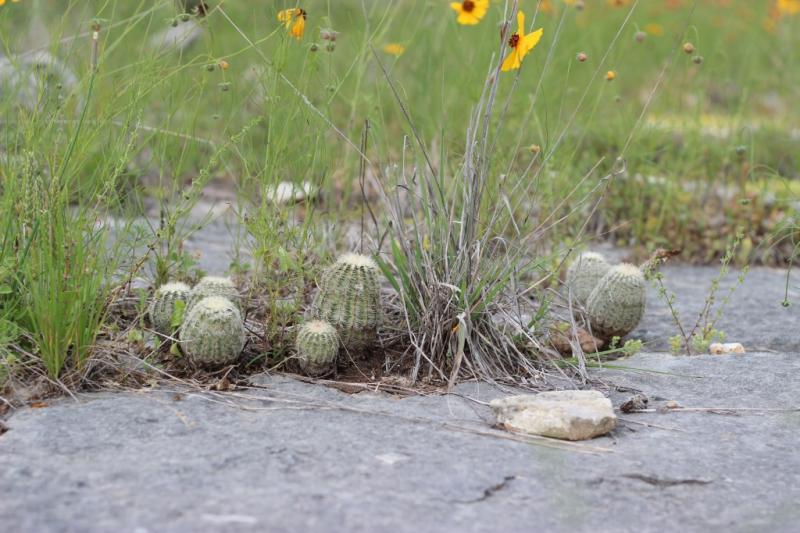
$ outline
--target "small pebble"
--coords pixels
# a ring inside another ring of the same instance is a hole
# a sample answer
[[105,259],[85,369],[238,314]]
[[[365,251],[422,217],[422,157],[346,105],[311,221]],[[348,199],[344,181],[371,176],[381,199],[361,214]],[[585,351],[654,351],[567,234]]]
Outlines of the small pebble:
[[709,348],[709,353],[713,355],[721,355],[737,353],[739,354],[746,353],[744,348],[741,343],[712,343]]

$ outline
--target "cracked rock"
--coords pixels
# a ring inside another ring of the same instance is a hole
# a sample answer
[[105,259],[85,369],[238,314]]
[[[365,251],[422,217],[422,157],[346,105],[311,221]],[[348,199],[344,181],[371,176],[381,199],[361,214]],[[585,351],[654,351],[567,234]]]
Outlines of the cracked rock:
[[534,395],[519,395],[493,400],[490,404],[499,424],[511,431],[574,441],[588,439],[605,434],[614,429],[617,419],[610,400],[598,391],[585,391],[569,390],[544,392]]

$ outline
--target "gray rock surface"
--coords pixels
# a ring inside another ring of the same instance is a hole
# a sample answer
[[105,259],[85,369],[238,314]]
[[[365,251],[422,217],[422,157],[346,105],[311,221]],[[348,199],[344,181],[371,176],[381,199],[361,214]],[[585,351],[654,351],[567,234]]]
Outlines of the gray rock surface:
[[[228,393],[175,395],[170,390],[91,394],[55,401],[45,408],[19,410],[5,422],[11,428],[0,437],[0,523],[5,531],[534,531],[795,531],[800,520],[800,456],[797,452],[800,412],[776,411],[632,413],[621,415],[617,428],[608,436],[577,444],[523,443],[498,438],[488,406],[480,402],[519,392],[470,382],[456,387],[459,395],[398,397],[377,393],[349,394],[279,376],[258,376],[254,381],[265,388]],[[753,354],[680,358],[662,354],[641,354],[614,364],[628,368],[596,370],[599,380],[646,392],[654,409],[671,399],[686,407],[783,409],[800,406],[800,354]],[[609,389],[615,406],[631,393]]]
[[[789,307],[782,307],[787,280],[786,270],[756,266],[747,274],[743,284],[734,291],[716,327],[726,333],[726,342],[740,342],[747,351],[800,351],[800,270],[794,270],[789,281]],[[676,295],[675,306],[682,321],[691,327],[702,309],[712,281],[719,272],[719,268],[682,265],[663,268],[665,287]],[[657,290],[650,284],[648,291],[647,310],[642,321],[629,337],[645,340],[647,349],[657,351],[669,349],[669,337],[676,335],[678,331],[668,307],[658,296]],[[717,297],[718,304],[725,296],[729,288],[735,284],[739,272],[732,272],[721,282]]]

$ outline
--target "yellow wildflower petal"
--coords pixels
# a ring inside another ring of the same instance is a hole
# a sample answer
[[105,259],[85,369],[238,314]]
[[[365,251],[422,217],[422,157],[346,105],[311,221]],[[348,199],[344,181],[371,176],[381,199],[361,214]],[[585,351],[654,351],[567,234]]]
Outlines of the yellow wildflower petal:
[[290,34],[298,40],[299,40],[303,37],[305,29],[305,18],[301,16],[297,18],[295,22],[290,31]]
[[294,7],[293,9],[288,9],[280,11],[277,16],[277,20],[284,23],[285,27],[289,28],[295,11]]
[[541,38],[543,34],[543,28],[539,28],[539,29],[530,34],[524,36],[521,40],[517,47],[521,56],[523,57],[533,49],[537,45]]
[[464,0],[460,2],[451,2],[450,7],[458,14],[457,21],[459,24],[466,25],[473,25],[478,24],[485,15],[488,10],[489,4],[489,0]]
[[524,36],[525,27],[525,17],[524,13],[525,12],[519,11],[517,15],[518,27],[518,33],[520,36]]
[[383,51],[391,55],[398,57],[404,53],[405,49],[403,45],[395,43],[390,43],[383,46]]
[[521,65],[521,59],[516,49],[514,49],[508,54],[503,63],[501,67],[502,72],[519,69]]

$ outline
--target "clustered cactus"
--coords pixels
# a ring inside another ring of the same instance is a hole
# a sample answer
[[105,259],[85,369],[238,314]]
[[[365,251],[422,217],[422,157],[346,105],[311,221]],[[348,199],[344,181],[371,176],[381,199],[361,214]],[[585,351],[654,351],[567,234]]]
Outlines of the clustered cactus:
[[[568,269],[567,282],[576,300],[585,306],[588,320],[594,334],[602,338],[624,337],[634,330],[644,315],[646,303],[646,283],[644,275],[640,268],[634,265],[624,263],[611,267],[600,254],[588,253],[580,256]],[[603,275],[597,275],[604,270]]]
[[330,267],[323,274],[318,295],[314,303],[313,316],[329,323],[338,331],[341,344],[345,349],[357,352],[365,352],[374,345],[382,316],[380,294],[379,269],[376,263],[367,256],[349,253],[342,256]]
[[593,252],[585,252],[575,259],[569,267],[566,275],[566,282],[567,286],[571,292],[573,299],[581,306],[585,306],[592,291],[609,270],[611,266],[601,254]]
[[299,367],[306,373],[313,376],[323,376],[332,372],[335,368],[335,360],[339,350],[339,339],[336,329],[326,321],[314,320],[302,325],[298,332],[296,342],[296,350]]
[[173,282],[164,284],[156,290],[149,309],[149,314],[150,320],[155,331],[163,335],[170,336],[174,334],[176,329],[174,322],[178,302],[182,303],[184,310],[191,290],[187,284],[179,282]]
[[203,299],[194,305],[189,312],[180,328],[180,340],[182,350],[194,366],[206,368],[212,368],[235,363],[243,349],[245,342],[245,331],[243,321],[238,308],[229,299],[219,296],[211,296]]
[[[367,352],[375,343],[382,316],[378,266],[370,257],[356,254],[345,254],[324,272],[312,311],[314,320],[300,326],[296,338],[296,352],[299,367],[309,375],[320,376],[333,372],[340,348],[360,354]],[[194,367],[212,368],[235,363],[244,347],[245,337],[241,298],[236,287],[229,278],[205,277],[192,289],[181,283],[169,283],[157,290],[151,305],[150,317],[154,327],[159,332],[173,334],[176,301],[185,301],[185,312],[178,331],[179,346]]]
[[229,278],[210,276],[206,276],[199,281],[192,290],[187,303],[187,312],[191,310],[196,304],[205,298],[213,296],[218,296],[226,298],[230,301],[241,311],[241,299],[238,290],[234,284]]
[[[235,363],[243,349],[245,341],[245,332],[241,304],[241,298],[233,282],[229,278],[213,277],[203,277],[192,290],[185,283],[167,283],[156,290],[150,308],[150,319],[154,329],[162,335],[175,335],[176,322],[180,322],[178,330],[179,346],[192,365],[197,367],[210,368]],[[183,302],[184,308],[182,320],[176,320],[176,312],[179,302]]]

